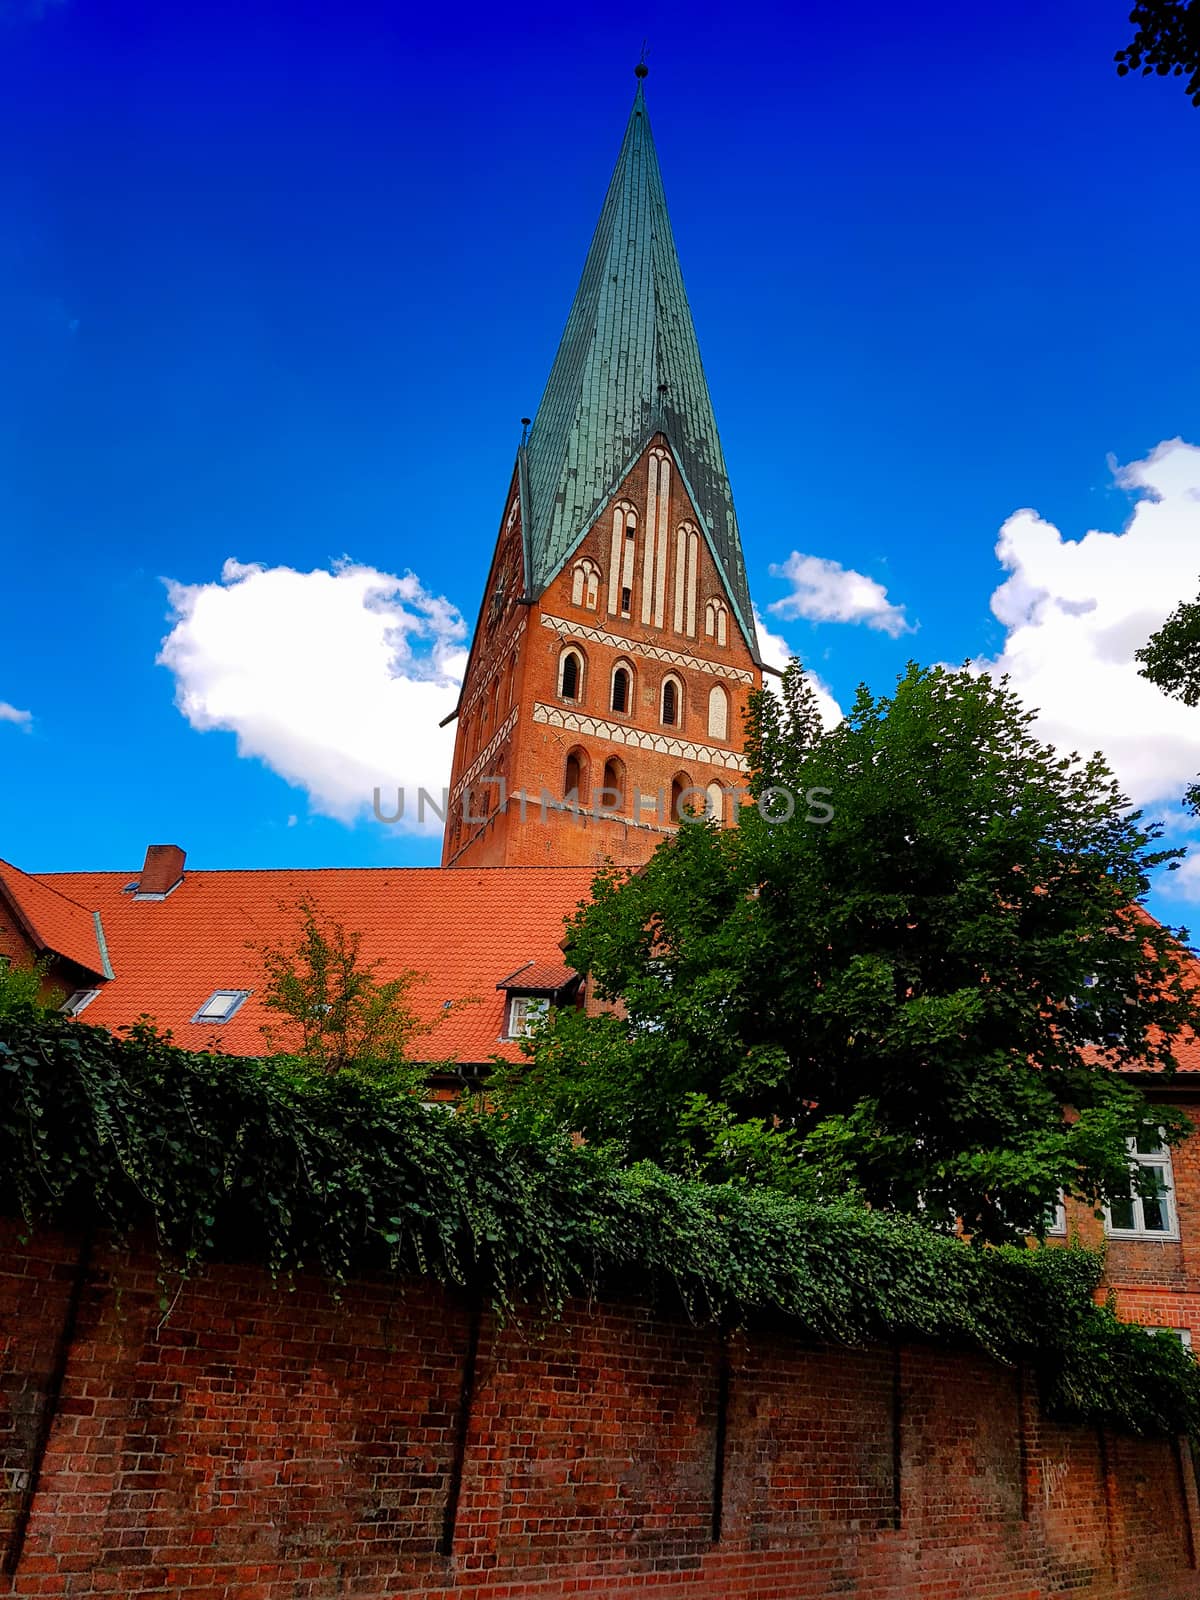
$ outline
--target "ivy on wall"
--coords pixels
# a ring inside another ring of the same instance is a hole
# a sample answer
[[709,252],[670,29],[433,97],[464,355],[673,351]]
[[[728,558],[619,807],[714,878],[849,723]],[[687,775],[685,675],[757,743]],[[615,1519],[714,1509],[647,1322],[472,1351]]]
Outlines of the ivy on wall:
[[1177,1341],[1122,1322],[1092,1299],[1103,1265],[1097,1254],[1076,1248],[977,1248],[908,1219],[850,1204],[818,1205],[764,1189],[699,1184],[644,1164],[624,1168],[598,1148],[578,1147],[526,1120],[465,1108],[454,1116],[418,1100],[408,1077],[371,1082],[351,1071],[323,1075],[291,1059],[254,1060],[182,1051],[147,1027],[121,1038],[65,1018],[0,1018],[0,1167],[6,1192],[29,1224],[95,1222],[124,1234],[153,1226],[163,1261],[184,1272],[203,1260],[256,1258],[278,1274],[314,1269],[337,1286],[356,1273],[419,1274],[479,1290],[504,1311],[534,1299],[555,1309],[569,1296],[631,1294],[679,1303],[697,1320],[783,1318],[801,1337],[843,1343],[880,1339],[940,1341],[1032,1366],[1051,1414],[1147,1433],[1200,1433],[1200,1369]]

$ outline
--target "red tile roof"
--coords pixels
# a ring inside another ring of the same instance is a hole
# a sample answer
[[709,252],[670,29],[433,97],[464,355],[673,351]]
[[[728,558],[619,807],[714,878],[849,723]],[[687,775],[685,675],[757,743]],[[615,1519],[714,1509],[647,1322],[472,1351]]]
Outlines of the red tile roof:
[[[94,909],[100,912],[109,956],[117,975],[87,1008],[86,1021],[116,1029],[148,1014],[183,1046],[257,1055],[267,1049],[261,1026],[272,1017],[261,1004],[262,971],[253,946],[285,939],[300,899],[311,899],[324,914],[363,936],[363,957],[382,960],[381,977],[417,972],[413,1004],[421,1020],[436,1025],[419,1043],[424,1058],[482,1065],[496,1055],[519,1060],[519,1046],[502,1036],[508,991],[558,989],[570,976],[560,949],[565,920],[589,894],[592,868],[516,867],[481,869],[406,868],[214,871],[187,871],[181,884],[162,900],[138,900],[126,891],[138,873],[77,872],[31,876],[0,860],[0,886],[35,932],[34,942],[100,974]],[[250,997],[225,1024],[194,1023],[190,1020],[215,990],[250,989]],[[1180,1078],[1200,1076],[1200,1040],[1190,1034],[1175,1042]]]
[[506,976],[496,985],[511,992],[530,994],[556,994],[576,980],[577,976],[573,969],[562,963],[528,961]]
[[78,902],[62,889],[24,872],[6,861],[0,860],[0,891],[9,902],[38,954],[49,953],[65,959],[97,977],[112,977],[113,970],[105,956],[104,937],[93,906]]
[[[419,1018],[436,1026],[419,1041],[421,1058],[482,1065],[496,1055],[519,1060],[519,1046],[501,1038],[507,996],[496,985],[528,961],[561,969],[564,921],[589,894],[592,868],[512,867],[468,870],[433,868],[187,871],[181,884],[163,900],[138,900],[125,890],[137,873],[79,872],[40,875],[43,893],[100,909],[116,976],[87,1008],[85,1021],[115,1029],[146,1013],[186,1048],[216,1048],[245,1055],[264,1053],[263,1024],[273,1016],[261,1004],[263,977],[255,946],[287,940],[301,899],[310,899],[324,915],[361,934],[364,959],[382,959],[381,978],[412,970],[420,975],[411,997]],[[195,1023],[190,1020],[215,990],[250,989],[251,995],[226,1024]]]

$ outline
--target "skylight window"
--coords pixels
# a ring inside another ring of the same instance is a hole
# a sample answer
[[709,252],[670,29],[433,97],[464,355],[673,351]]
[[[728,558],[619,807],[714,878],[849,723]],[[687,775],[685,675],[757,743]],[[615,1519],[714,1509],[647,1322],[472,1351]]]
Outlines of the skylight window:
[[82,989],[73,992],[64,1002],[60,1008],[61,1013],[77,1017],[101,992],[97,989]]
[[213,993],[194,1015],[191,1020],[198,1023],[217,1023],[227,1021],[234,1014],[251,992],[244,990],[218,991]]

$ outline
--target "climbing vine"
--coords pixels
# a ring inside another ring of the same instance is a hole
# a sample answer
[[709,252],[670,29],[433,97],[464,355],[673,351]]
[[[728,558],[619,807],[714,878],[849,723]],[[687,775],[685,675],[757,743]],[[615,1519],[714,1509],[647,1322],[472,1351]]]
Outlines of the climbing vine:
[[821,1205],[769,1190],[695,1182],[644,1164],[623,1166],[599,1148],[578,1147],[530,1119],[463,1107],[456,1116],[420,1102],[408,1080],[322,1073],[288,1057],[261,1061],[182,1051],[146,1025],[121,1038],[61,1017],[0,1017],[0,1164],[7,1192],[28,1224],[94,1221],[125,1236],[153,1227],[162,1260],[181,1271],[209,1259],[259,1258],[277,1275],[315,1269],[337,1286],[362,1271],[430,1275],[448,1285],[470,1285],[506,1312],[531,1299],[557,1309],[568,1296],[631,1293],[682,1304],[696,1320],[780,1318],[811,1339],[848,1343],[880,1338],[941,1341],[1031,1366],[1052,1413],[1138,1431],[1200,1433],[1200,1379],[1191,1357],[1174,1340],[1119,1321],[1093,1298],[1102,1265],[1097,1254],[1076,1248],[974,1248],[910,1220],[849,1203]]

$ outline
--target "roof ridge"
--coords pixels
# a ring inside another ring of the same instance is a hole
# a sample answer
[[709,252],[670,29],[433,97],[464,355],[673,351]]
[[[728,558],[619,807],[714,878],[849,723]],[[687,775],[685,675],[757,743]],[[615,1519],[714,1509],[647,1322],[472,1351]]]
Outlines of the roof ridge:
[[[217,874],[278,875],[350,873],[427,873],[466,879],[476,873],[563,872],[595,874],[600,869],[590,866],[543,863],[499,864],[449,869],[440,865],[350,865],[311,867],[228,867],[188,868],[188,880]],[[131,869],[94,869],[84,867],[22,874],[36,883],[42,883],[45,879],[86,876],[91,877],[129,878]],[[90,913],[93,909],[56,890],[65,899]],[[0,866],[11,865],[0,858]],[[135,878],[137,869],[132,869]]]
[[50,884],[42,884],[43,875],[26,871],[4,858],[0,858],[0,875],[6,869],[35,884],[46,888],[77,909],[90,916],[96,915],[96,908],[84,904]]

